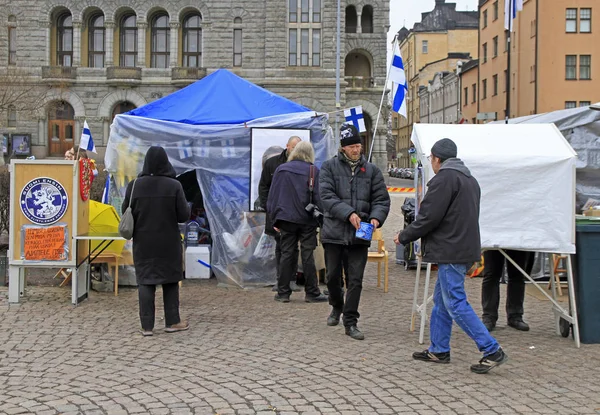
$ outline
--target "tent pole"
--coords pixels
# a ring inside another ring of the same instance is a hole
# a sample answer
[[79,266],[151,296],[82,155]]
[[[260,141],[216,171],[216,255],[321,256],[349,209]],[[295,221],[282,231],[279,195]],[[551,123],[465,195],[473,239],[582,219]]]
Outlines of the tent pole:
[[336,88],[335,92],[336,108],[336,116],[334,136],[335,152],[336,153],[339,146],[339,133],[339,112],[341,107],[340,98],[340,64],[341,42],[340,38],[341,38],[340,32],[341,28],[341,0],[337,0],[337,18],[336,41]]

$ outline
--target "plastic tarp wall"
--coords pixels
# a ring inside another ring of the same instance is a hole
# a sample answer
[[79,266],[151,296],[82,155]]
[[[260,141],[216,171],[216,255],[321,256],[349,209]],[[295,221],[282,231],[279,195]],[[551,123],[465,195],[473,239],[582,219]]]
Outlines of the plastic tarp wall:
[[466,125],[416,124],[411,138],[417,150],[417,155],[424,167],[427,181],[434,175],[428,158],[433,143],[442,138],[451,138],[457,145],[459,155],[481,186],[481,198],[480,226],[482,248],[499,248],[561,253],[575,253],[575,172],[576,154],[556,127],[550,124],[540,125]]
[[127,115],[117,115],[112,125],[105,157],[106,168],[112,176],[110,194],[112,203],[119,211],[127,184],[138,175],[141,170],[147,149],[154,144],[164,147],[178,175],[195,169],[210,224],[213,242],[212,257],[212,268],[220,284],[237,285],[244,287],[271,285],[276,281],[274,250],[274,240],[270,237],[263,237],[265,212],[249,212],[250,156],[250,135],[252,127],[269,128],[295,128],[311,130],[311,141],[315,149],[317,166],[327,159],[329,152],[328,145],[332,140],[332,132],[326,115],[315,116],[315,112],[303,112],[263,118],[236,125],[193,125]]
[[[593,110],[588,107],[582,107],[573,109],[555,111],[548,113],[517,118],[509,120],[509,124],[553,123],[559,129],[578,155],[576,170],[577,174],[576,179],[577,211],[579,212],[589,197],[600,201],[600,111]],[[494,122],[497,124],[502,122]]]

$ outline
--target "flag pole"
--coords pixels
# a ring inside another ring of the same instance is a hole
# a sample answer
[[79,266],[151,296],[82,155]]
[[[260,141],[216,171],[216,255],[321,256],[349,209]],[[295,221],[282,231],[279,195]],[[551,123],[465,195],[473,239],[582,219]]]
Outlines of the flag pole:
[[373,132],[369,154],[367,161],[371,162],[372,153],[375,140],[375,137],[377,133],[377,129],[386,92],[389,77],[394,59],[393,57],[395,52],[395,48],[398,40],[398,33],[394,37],[392,48],[392,58],[390,61],[387,73],[385,82],[383,88],[382,95],[375,125]]
[[507,42],[508,46],[507,61],[507,74],[506,89],[507,87],[506,96],[505,124],[509,124],[510,112],[511,96],[510,92],[511,84],[511,51],[512,47],[511,43],[513,20],[513,8],[512,10],[514,0],[504,0],[509,2],[509,18]]

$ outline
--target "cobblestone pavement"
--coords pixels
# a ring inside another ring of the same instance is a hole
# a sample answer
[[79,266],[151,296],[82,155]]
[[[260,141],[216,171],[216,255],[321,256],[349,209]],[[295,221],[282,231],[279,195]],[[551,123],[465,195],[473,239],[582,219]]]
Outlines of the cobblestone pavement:
[[[344,335],[343,327],[327,327],[325,322],[329,309],[326,304],[305,304],[302,293],[293,294],[291,304],[275,303],[271,289],[243,290],[217,287],[215,281],[185,282],[181,296],[182,315],[190,320],[191,330],[167,335],[160,328],[163,320],[158,321],[154,337],[143,338],[138,331],[137,291],[123,287],[116,298],[112,294],[92,292],[90,299],[77,308],[70,307],[70,288],[32,287],[20,305],[7,305],[5,287],[0,294],[0,413],[84,414],[123,414],[128,413],[173,414],[385,414],[402,413],[431,414],[512,414],[517,413],[600,414],[600,345],[584,345],[576,350],[573,340],[555,335],[550,304],[529,295],[526,300],[526,319],[533,329],[525,334],[506,327],[502,316],[495,334],[511,358],[509,362],[486,375],[473,375],[468,367],[480,357],[472,341],[457,328],[452,339],[452,364],[434,365],[411,360],[411,353],[426,347],[418,344],[418,334],[408,331],[414,274],[405,271],[391,259],[389,294],[376,287],[376,265],[368,265],[361,305],[360,327],[367,337],[362,343]],[[392,235],[402,222],[399,207],[402,199],[395,197],[390,221],[385,230],[387,244],[393,251]],[[466,282],[474,308],[479,309],[480,279]],[[163,302],[157,294],[157,305]]]

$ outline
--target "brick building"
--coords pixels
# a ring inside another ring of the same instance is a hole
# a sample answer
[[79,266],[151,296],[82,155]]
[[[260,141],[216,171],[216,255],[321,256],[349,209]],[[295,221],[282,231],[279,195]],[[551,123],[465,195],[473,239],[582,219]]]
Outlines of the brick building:
[[[0,128],[2,133],[30,133],[35,157],[62,156],[79,138],[83,121],[87,120],[101,153],[108,140],[111,122],[115,115],[143,105],[200,79],[218,68],[226,68],[259,85],[317,111],[331,112],[335,110],[336,24],[336,3],[322,0],[249,0],[236,2],[173,0],[165,2],[138,0],[127,2],[116,0],[81,1],[69,0],[0,0],[0,20],[5,30],[0,30],[0,83],[6,83],[14,73],[39,89],[40,98],[36,110],[20,110],[18,104],[0,101]],[[389,25],[389,0],[348,0],[342,2],[341,71],[341,108],[362,105],[369,131],[365,136],[366,146],[370,145],[386,73],[386,36]],[[383,122],[375,134],[374,161],[383,167],[387,163],[386,145],[387,125]]]

